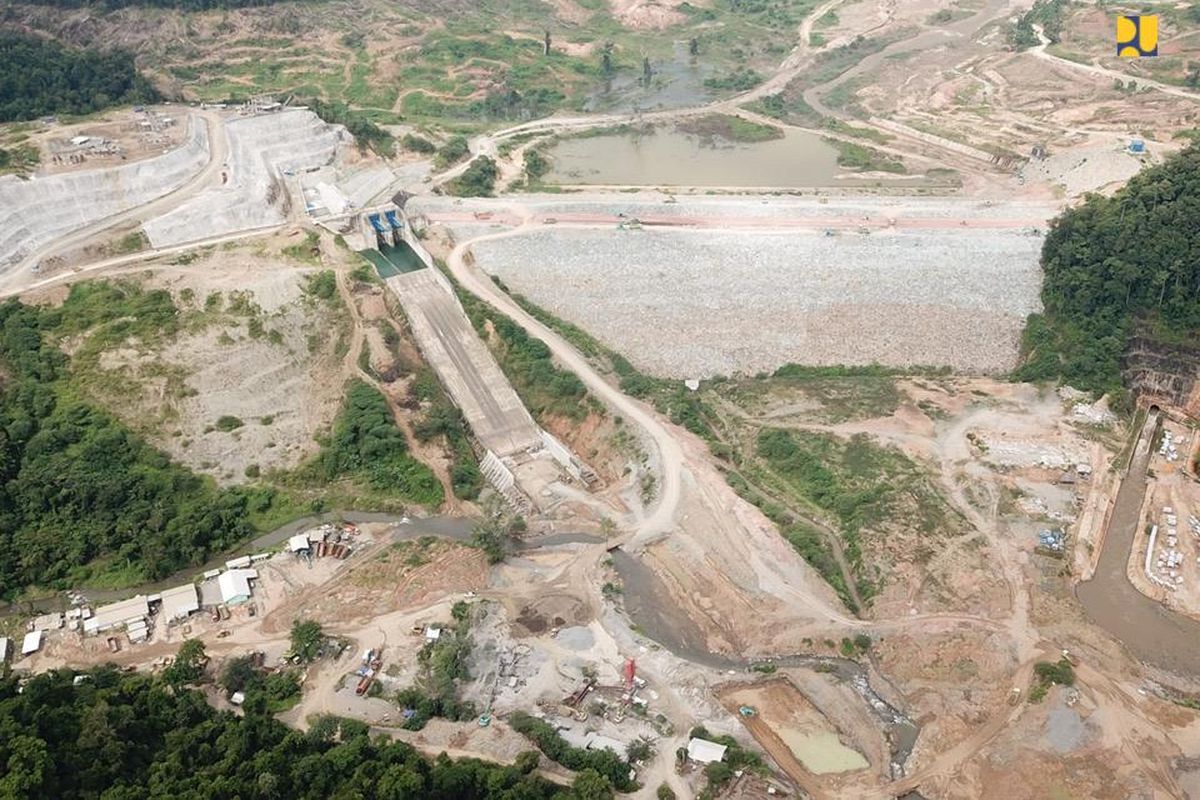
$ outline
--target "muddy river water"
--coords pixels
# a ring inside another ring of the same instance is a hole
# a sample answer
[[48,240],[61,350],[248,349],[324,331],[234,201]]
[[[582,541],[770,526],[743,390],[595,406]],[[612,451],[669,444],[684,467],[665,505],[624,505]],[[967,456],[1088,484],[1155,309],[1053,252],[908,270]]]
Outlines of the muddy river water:
[[1173,612],[1138,591],[1128,579],[1126,572],[1146,490],[1146,476],[1151,453],[1151,445],[1158,422],[1158,413],[1152,413],[1143,427],[1130,466],[1118,492],[1109,527],[1093,578],[1077,587],[1076,594],[1090,619],[1122,642],[1132,655],[1148,664],[1192,680],[1200,680],[1200,622]]
[[[622,596],[627,614],[645,636],[655,641],[680,658],[715,669],[745,671],[755,661],[709,652],[704,645],[704,637],[698,626],[676,606],[652,570],[636,557],[617,549],[610,554],[622,582]],[[891,774],[893,778],[903,777],[905,764],[916,742],[920,729],[918,725],[881,697],[872,686],[866,668],[851,659],[801,654],[772,657],[771,662],[781,667],[799,667],[831,674],[854,689],[872,711],[889,743],[891,756]]]
[[[561,140],[548,152],[553,165],[546,182],[568,185],[693,186],[797,188],[874,185],[879,179],[845,170],[837,165],[838,151],[818,135],[789,129],[782,138],[756,143],[733,143],[720,138],[701,137],[665,127],[643,132],[606,134]],[[889,185],[900,183],[923,185],[929,181],[923,175],[889,179]]]

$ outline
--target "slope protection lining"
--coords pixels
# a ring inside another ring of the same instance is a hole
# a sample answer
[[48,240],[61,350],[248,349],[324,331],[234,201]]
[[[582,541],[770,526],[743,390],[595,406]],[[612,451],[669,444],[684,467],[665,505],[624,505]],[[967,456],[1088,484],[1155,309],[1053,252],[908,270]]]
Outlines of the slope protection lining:
[[473,244],[478,265],[538,305],[586,329],[649,373],[678,378],[758,373],[791,362],[817,365],[878,363],[890,366],[933,365],[974,373],[1004,371],[1014,366],[1025,316],[1040,309],[1038,254],[1042,239],[1015,231],[944,230],[827,236],[816,233],[658,229],[630,232],[558,228]]
[[182,146],[163,155],[118,167],[65,173],[23,180],[14,176],[0,177],[0,267],[11,265],[60,236],[67,234],[110,216],[152,201],[182,186],[205,166],[209,157],[209,132],[206,120],[190,115],[188,136]]
[[283,223],[286,218],[286,189],[280,182],[285,173],[317,168],[332,162],[339,144],[352,141],[343,127],[327,124],[311,111],[297,109],[235,120],[226,125],[229,147],[227,179],[224,185],[209,189],[170,212],[145,223],[145,231],[154,247],[167,247],[211,237]]

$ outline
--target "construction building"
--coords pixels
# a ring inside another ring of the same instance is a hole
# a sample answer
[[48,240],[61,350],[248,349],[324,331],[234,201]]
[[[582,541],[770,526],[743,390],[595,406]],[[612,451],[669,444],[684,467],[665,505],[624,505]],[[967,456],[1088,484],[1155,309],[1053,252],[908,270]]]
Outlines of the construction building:
[[38,651],[42,644],[43,630],[35,630],[27,633],[24,637],[22,647],[22,656],[28,656]]
[[257,570],[251,569],[234,569],[222,573],[218,578],[218,585],[221,597],[221,602],[229,606],[244,604],[249,601],[252,593],[249,581],[257,578]]
[[144,595],[138,595],[129,599],[97,608],[91,618],[84,620],[84,634],[95,634],[122,627],[127,627],[138,622],[144,623],[149,614],[149,598]]
[[721,744],[697,737],[689,740],[687,747],[687,756],[689,760],[702,764],[706,764],[723,761],[727,747]]
[[198,592],[195,584],[190,583],[163,591],[161,595],[161,605],[160,612],[163,618],[169,621],[184,619],[199,610],[200,606]]

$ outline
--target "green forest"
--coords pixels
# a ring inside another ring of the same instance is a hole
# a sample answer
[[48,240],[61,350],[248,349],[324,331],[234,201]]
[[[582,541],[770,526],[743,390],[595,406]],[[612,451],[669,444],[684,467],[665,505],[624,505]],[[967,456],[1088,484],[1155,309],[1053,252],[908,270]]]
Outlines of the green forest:
[[1082,205],[1068,210],[1053,222],[1042,250],[1044,313],[1030,316],[1023,336],[1023,362],[1016,372],[1018,380],[1062,380],[1079,389],[1102,393],[1121,389],[1121,360],[1130,337],[1138,335],[1166,344],[1193,344],[1200,325],[1200,148],[1193,145],[1159,165],[1145,169],[1111,197],[1090,195]]
[[[67,588],[90,582],[123,585],[164,577],[196,565],[254,535],[256,523],[268,528],[298,513],[321,509],[334,481],[372,490],[374,501],[398,501],[435,506],[444,500],[441,484],[430,469],[412,456],[383,395],[360,380],[347,385],[344,405],[318,455],[295,470],[254,485],[223,489],[170,459],[97,404],[86,372],[102,353],[129,340],[148,341],[171,337],[190,323],[165,290],[144,291],[132,283],[86,282],[73,285],[67,299],[58,308],[26,306],[13,299],[0,304],[0,597],[11,598],[28,586]],[[58,346],[66,338],[77,343],[70,359]],[[242,422],[229,416],[216,422],[234,427]],[[466,492],[471,475],[456,476]]]
[[442,487],[429,467],[410,455],[403,432],[397,427],[386,400],[379,391],[360,380],[354,380],[347,388],[343,410],[335,422],[331,438],[314,465],[326,481],[344,476],[361,477],[373,488],[388,491],[423,505],[436,506],[444,500]]
[[190,800],[358,800],[612,800],[612,791],[594,771],[582,772],[572,789],[557,786],[537,776],[538,754],[522,753],[511,767],[471,759],[425,758],[409,745],[380,736],[372,738],[366,723],[327,716],[317,719],[306,733],[290,729],[263,711],[248,707],[245,718],[212,709],[199,691],[169,686],[163,679],[121,673],[109,666],[92,670],[75,686],[75,672],[60,669],[30,678],[21,688],[15,675],[0,680],[0,797],[17,799]]
[[156,98],[156,91],[137,71],[132,53],[117,49],[74,49],[40,37],[11,32],[0,32],[0,52],[5,56],[0,62],[0,122],[27,120],[54,114],[89,114],[116,104],[151,101]]
[[[63,587],[88,576],[92,563],[101,560],[135,563],[142,576],[160,579],[185,566],[201,564],[211,552],[228,547],[249,535],[246,493],[220,490],[149,446],[118,421],[72,391],[68,359],[46,336],[49,331],[73,329],[106,307],[119,331],[135,324],[168,329],[175,324],[174,309],[165,293],[138,295],[134,305],[96,302],[87,290],[79,289],[61,309],[43,310],[10,300],[0,305],[0,357],[5,371],[0,376],[0,596],[9,596],[29,583]],[[126,311],[136,315],[131,319],[118,319]]]

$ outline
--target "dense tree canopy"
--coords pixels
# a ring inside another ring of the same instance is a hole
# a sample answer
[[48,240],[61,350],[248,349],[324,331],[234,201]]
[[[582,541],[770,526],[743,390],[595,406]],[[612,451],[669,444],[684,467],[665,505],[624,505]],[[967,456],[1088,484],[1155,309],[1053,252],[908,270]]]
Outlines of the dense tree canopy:
[[409,454],[405,436],[397,426],[384,396],[376,389],[357,378],[348,385],[344,407],[334,424],[330,442],[322,451],[315,465],[325,480],[331,480],[343,476],[360,476],[374,488],[395,493],[420,504],[436,506],[444,499],[441,485],[428,467]]
[[0,797],[33,799],[176,800],[318,800],[364,798],[397,800],[573,800],[581,796],[532,774],[537,758],[519,758],[518,766],[504,767],[472,759],[424,758],[408,744],[370,737],[368,726],[358,721],[321,718],[306,732],[293,731],[267,714],[250,709],[244,718],[211,709],[198,691],[172,689],[161,680],[141,675],[124,675],[111,668],[98,668],[75,687],[72,671],[62,670],[35,676],[19,691],[15,677],[0,679],[0,780]]
[[1042,251],[1044,314],[1031,316],[1024,337],[1025,357],[1016,377],[1028,380],[1060,378],[1080,389],[1102,392],[1119,388],[1121,358],[1131,334],[1138,333],[1169,344],[1191,341],[1200,327],[1200,148],[1194,145],[1163,163],[1143,171],[1110,198],[1092,195],[1079,207],[1067,210],[1052,225]]
[[157,295],[138,295],[129,303],[122,303],[113,295],[78,286],[63,309],[48,311],[10,301],[0,305],[0,452],[0,597],[31,583],[65,585],[81,577],[80,570],[98,558],[131,563],[147,577],[160,578],[186,566],[202,564],[210,553],[230,546],[252,533],[246,520],[246,494],[220,490],[142,441],[122,424],[75,395],[67,378],[68,358],[45,337],[48,330],[72,331],[92,314],[108,313],[117,332],[131,325],[170,326],[173,308],[156,301]]
[[0,32],[0,122],[34,119],[41,116],[60,113],[87,114],[121,103],[150,101],[156,97],[155,91],[137,71],[131,53],[117,49],[73,49],[43,38],[12,32]]

